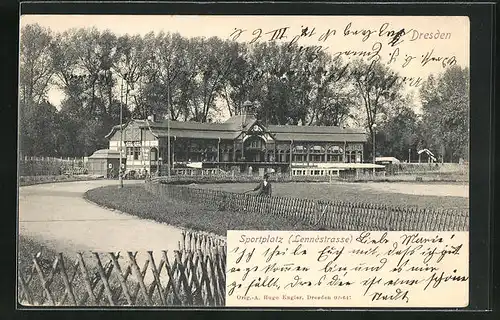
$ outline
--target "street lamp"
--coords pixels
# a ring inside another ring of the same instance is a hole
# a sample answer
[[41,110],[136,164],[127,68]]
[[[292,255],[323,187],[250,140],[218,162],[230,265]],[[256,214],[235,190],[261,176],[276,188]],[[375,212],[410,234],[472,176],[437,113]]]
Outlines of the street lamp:
[[375,137],[376,133],[376,128],[377,126],[374,122],[372,125],[372,135],[373,143],[372,141],[373,149],[373,164],[377,163],[376,162],[376,144],[375,146],[376,141]]

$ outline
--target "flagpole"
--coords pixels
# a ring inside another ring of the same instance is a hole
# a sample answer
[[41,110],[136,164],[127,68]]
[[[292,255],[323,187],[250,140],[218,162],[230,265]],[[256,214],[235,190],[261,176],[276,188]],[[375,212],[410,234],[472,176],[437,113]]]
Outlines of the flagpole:
[[168,152],[167,150],[168,158],[168,176],[170,179],[171,172],[170,174],[171,168],[171,152],[170,147],[171,149],[170,142],[170,91],[168,86],[167,91],[167,136],[168,140],[167,142],[167,146]]
[[122,106],[123,98],[123,78],[121,79],[120,94],[120,153],[119,174],[119,188],[123,188],[122,166],[122,161],[123,155],[122,157],[123,141],[123,104]]

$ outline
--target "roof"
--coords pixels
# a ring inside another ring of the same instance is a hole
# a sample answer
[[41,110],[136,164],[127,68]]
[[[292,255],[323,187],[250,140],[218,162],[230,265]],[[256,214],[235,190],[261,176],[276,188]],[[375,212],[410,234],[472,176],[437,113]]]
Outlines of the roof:
[[[223,123],[204,123],[189,121],[183,122],[181,121],[165,120],[154,122],[147,120],[141,120],[133,119],[123,127],[127,126],[131,123],[135,123],[141,128],[148,128],[157,137],[167,137],[168,133],[167,129],[170,125],[170,135],[179,138],[187,138],[226,139],[231,140],[235,139],[240,135],[242,131],[247,131],[256,123],[261,123],[252,115],[236,115],[231,117]],[[363,129],[346,128],[331,126],[306,126],[284,125],[268,125],[267,130],[277,141],[305,141],[328,142],[334,141],[339,142],[347,141],[352,142],[366,142],[367,138]],[[120,129],[120,125],[115,125],[105,138],[110,138],[114,133]]]
[[224,122],[225,124],[236,125],[240,127],[240,129],[243,123],[243,127],[247,129],[251,125],[258,120],[252,115],[236,115],[231,117]]
[[90,157],[87,158],[92,159],[118,159],[120,158],[120,154],[119,151],[106,149],[96,150]]
[[398,159],[394,157],[376,157],[375,160],[378,161],[382,162],[387,161],[395,162],[396,163],[400,163],[399,159]]
[[[104,137],[108,139],[111,138],[112,135],[120,129],[120,125],[114,125],[111,130],[111,131]],[[138,124],[146,123],[146,120],[131,119],[129,122],[125,123],[122,124],[122,127],[125,128],[131,123],[134,122],[140,123]]]
[[280,125],[268,125],[267,128],[271,131],[275,133],[308,133],[329,134],[336,133],[336,134],[340,133],[349,134],[365,134],[365,131],[362,129],[344,128],[336,126],[302,126]]
[[[242,116],[244,115],[238,115],[230,118],[223,123],[205,123],[190,121],[178,121],[170,120],[170,129],[194,130],[209,131],[236,131],[240,132],[242,129],[242,123],[244,131],[257,120],[254,116],[250,115]],[[154,128],[163,129],[167,129],[169,120],[164,120],[160,122],[153,122],[149,121],[141,125],[141,127],[145,127],[149,125],[149,127]]]
[[423,150],[419,150],[418,153],[419,154],[423,153],[424,152],[430,155],[434,156],[434,155],[430,150],[426,149],[421,149]]
[[344,128],[336,126],[301,126],[279,125],[269,125],[268,128],[271,132],[274,132],[277,140],[287,141],[291,140],[296,141],[313,141],[322,142],[335,141],[366,142],[366,133],[361,129]]
[[423,149],[421,150],[418,151],[419,156],[420,154],[425,152],[431,159],[435,161],[436,159],[434,155],[430,150],[426,149]]
[[367,139],[365,134],[355,133],[328,133],[330,134],[325,133],[321,134],[317,133],[288,133],[274,132],[275,136],[278,141],[291,141],[289,140],[298,141],[305,141],[328,142],[332,141],[341,142],[345,141],[354,142],[366,142]]
[[[227,139],[231,140],[235,139],[240,133],[236,131],[222,130],[198,130],[180,129],[178,128],[174,129],[170,128],[170,136],[178,138],[195,138],[216,139],[220,138],[221,139]],[[163,129],[153,128],[151,130],[156,137],[168,137],[168,131]]]
[[[170,120],[170,129],[192,130],[203,131],[233,131],[237,128],[233,128],[233,126],[227,124],[213,123],[188,122],[176,121]],[[149,127],[153,129],[167,130],[168,126],[168,120],[165,120],[161,122],[149,122]],[[145,123],[139,126],[142,127],[148,127],[148,124]]]

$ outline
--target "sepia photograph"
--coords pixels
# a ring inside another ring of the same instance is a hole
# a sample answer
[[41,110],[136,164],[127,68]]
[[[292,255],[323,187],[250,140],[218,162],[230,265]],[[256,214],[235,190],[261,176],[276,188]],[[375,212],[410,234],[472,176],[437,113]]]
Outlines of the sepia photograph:
[[[239,15],[26,15],[20,17],[19,44],[18,222],[17,301],[21,307],[135,307],[225,307],[238,296],[231,306],[318,306],[318,301],[335,300],[339,306],[374,307],[402,307],[424,303],[456,307],[467,307],[468,294],[470,51],[469,18],[460,16],[293,16]],[[260,267],[281,254],[277,247],[268,260],[252,265],[249,255],[245,269],[237,264],[256,244],[279,244],[285,238],[295,255],[309,245],[316,251],[294,264]],[[322,294],[321,281],[305,280],[313,268],[304,264],[311,260],[331,278],[329,287],[352,286],[341,294],[342,298]],[[244,284],[258,270],[283,280],[290,274],[293,284],[279,286],[277,278]],[[414,281],[391,278],[389,270],[420,274]],[[262,298],[249,296],[252,286],[277,291]],[[376,276],[396,293],[375,292]],[[327,241],[337,243],[329,249],[315,246]],[[413,257],[427,257],[423,261],[403,260],[414,253]],[[328,253],[334,260],[322,260]]]

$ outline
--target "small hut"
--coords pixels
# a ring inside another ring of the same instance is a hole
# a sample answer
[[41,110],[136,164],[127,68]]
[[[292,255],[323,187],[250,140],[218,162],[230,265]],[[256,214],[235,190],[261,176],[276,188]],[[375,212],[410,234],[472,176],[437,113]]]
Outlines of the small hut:
[[120,155],[119,151],[106,149],[102,149],[94,152],[88,159],[88,168],[89,174],[94,175],[101,175],[108,178],[118,177],[120,159]]
[[[429,163],[433,163],[437,161],[436,157],[435,156],[430,150],[426,149],[423,149],[418,151],[419,161],[420,164],[422,161],[423,160]],[[422,159],[422,155],[424,155],[424,159]],[[428,159],[425,159],[426,158]]]

